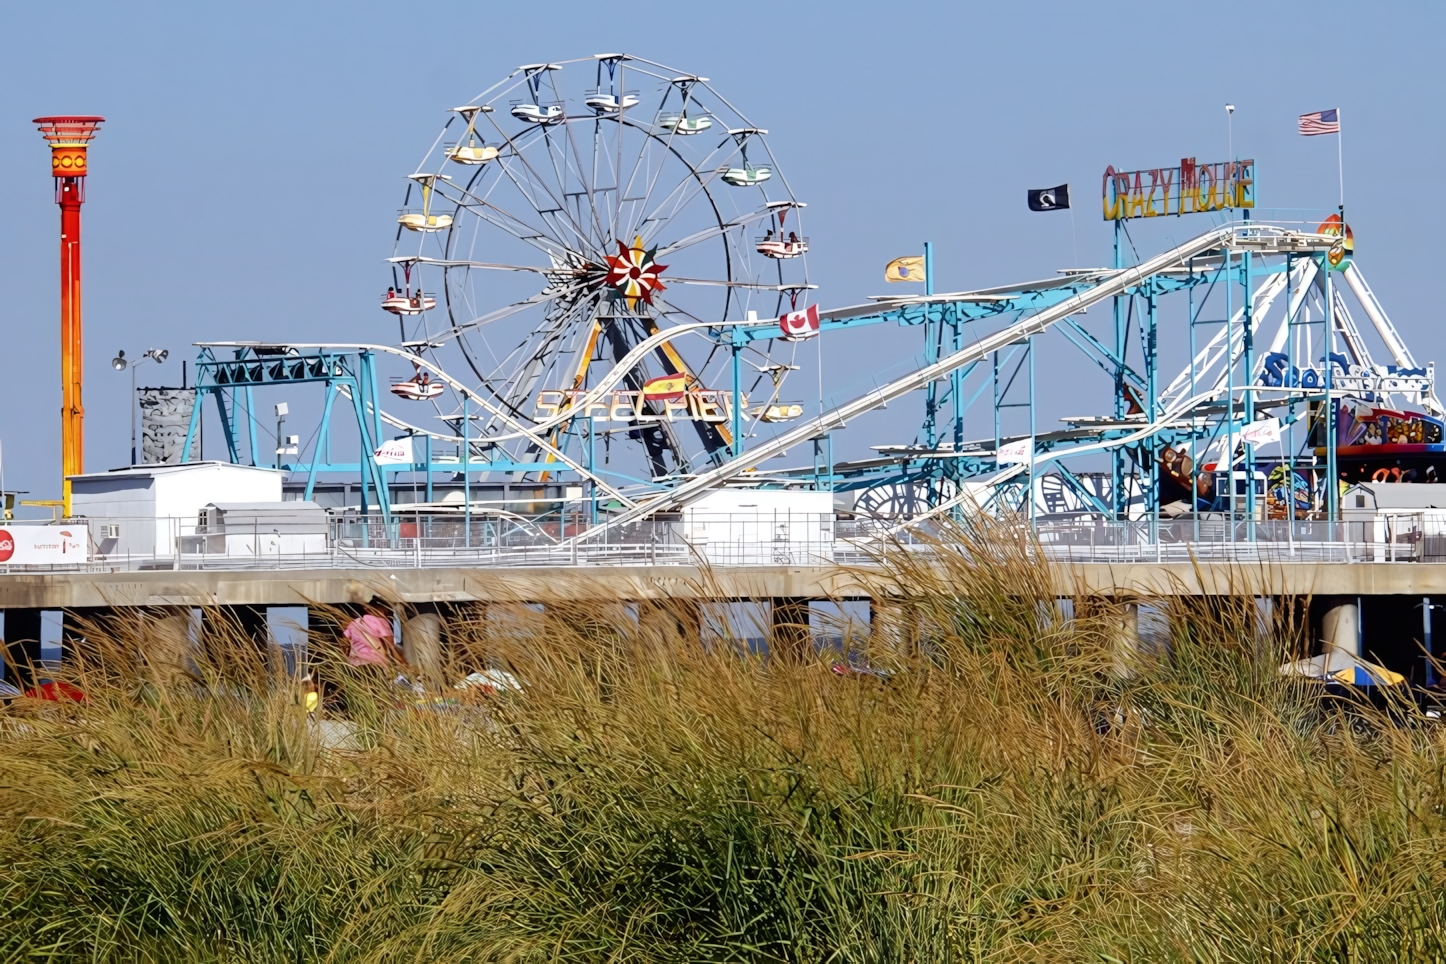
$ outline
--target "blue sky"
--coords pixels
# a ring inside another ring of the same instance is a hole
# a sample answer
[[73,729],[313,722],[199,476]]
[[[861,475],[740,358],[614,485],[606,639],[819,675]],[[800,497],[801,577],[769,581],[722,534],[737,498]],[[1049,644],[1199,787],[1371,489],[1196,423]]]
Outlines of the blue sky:
[[[1337,202],[1335,141],[1295,135],[1296,114],[1336,105],[1343,110],[1347,210],[1371,283],[1419,358],[1441,356],[1441,324],[1433,303],[1443,118],[1442,7],[1434,4],[1191,5],[1159,4],[776,3],[746,14],[729,4],[436,3],[67,3],[62,15],[40,4],[7,4],[0,18],[7,51],[0,63],[0,197],[9,377],[0,382],[6,484],[49,498],[58,491],[57,221],[45,149],[29,118],[50,113],[100,113],[110,119],[94,146],[86,216],[87,468],[119,466],[128,458],[127,385],[107,364],[117,349],[169,348],[167,384],[196,339],[390,339],[391,326],[376,306],[404,181],[452,107],[524,63],[624,50],[706,76],[763,128],[798,197],[809,202],[810,272],[825,308],[883,292],[882,263],[934,241],[942,290],[1045,277],[1061,266],[1107,263],[1110,235],[1097,206],[1102,169],[1166,166],[1185,156],[1224,160],[1227,136],[1223,103],[1233,101],[1236,155],[1256,158],[1261,207],[1326,211]],[[827,343],[830,392],[847,398],[880,371],[880,358],[916,333],[881,327]],[[1064,351],[1041,360],[1041,411],[1102,410],[1106,385]],[[879,414],[852,446],[911,438],[918,414],[901,404]],[[1075,196],[1075,215],[1028,213],[1025,190],[1069,181]],[[1139,226],[1133,236],[1143,254],[1211,226],[1191,219]]]

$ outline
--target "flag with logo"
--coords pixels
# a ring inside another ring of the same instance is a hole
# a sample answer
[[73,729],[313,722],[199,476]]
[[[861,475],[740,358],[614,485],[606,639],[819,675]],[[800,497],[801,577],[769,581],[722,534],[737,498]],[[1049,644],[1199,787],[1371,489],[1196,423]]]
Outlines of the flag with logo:
[[809,306],[805,309],[784,314],[778,319],[783,339],[787,341],[800,341],[819,335],[820,321],[817,304]]
[[885,279],[889,282],[925,282],[925,259],[921,256],[908,256],[894,259],[887,264],[885,272]]
[[1272,443],[1279,442],[1281,435],[1281,424],[1278,418],[1272,417],[1248,423],[1240,430],[1240,437],[1243,442],[1257,447]]
[[1027,201],[1029,210],[1039,212],[1066,209],[1070,208],[1068,188],[1068,183],[1051,188],[1041,189],[1032,189],[1027,192]]
[[1031,439],[1027,438],[1001,445],[996,451],[996,462],[1001,465],[1006,464],[1033,463],[1033,447]]
[[413,446],[413,436],[404,437],[387,441],[379,448],[375,450],[375,458],[378,465],[404,465],[414,463]]

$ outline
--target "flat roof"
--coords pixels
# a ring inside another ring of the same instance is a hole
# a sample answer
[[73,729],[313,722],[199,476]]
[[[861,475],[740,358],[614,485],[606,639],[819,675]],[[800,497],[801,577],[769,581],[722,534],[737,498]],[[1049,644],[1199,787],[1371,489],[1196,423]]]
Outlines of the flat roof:
[[176,464],[149,464],[121,467],[101,472],[80,474],[66,477],[72,481],[85,480],[98,480],[122,478],[147,478],[162,474],[172,474],[204,467],[221,467],[276,473],[282,471],[268,466],[254,466],[217,460],[208,460]]

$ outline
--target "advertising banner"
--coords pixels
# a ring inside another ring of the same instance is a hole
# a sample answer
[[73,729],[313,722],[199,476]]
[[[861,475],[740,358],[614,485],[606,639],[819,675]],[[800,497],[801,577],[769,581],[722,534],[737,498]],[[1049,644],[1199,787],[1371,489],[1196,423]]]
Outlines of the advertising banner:
[[90,545],[87,525],[66,524],[62,525],[12,525],[0,529],[0,566],[28,565],[74,565],[88,562]]

